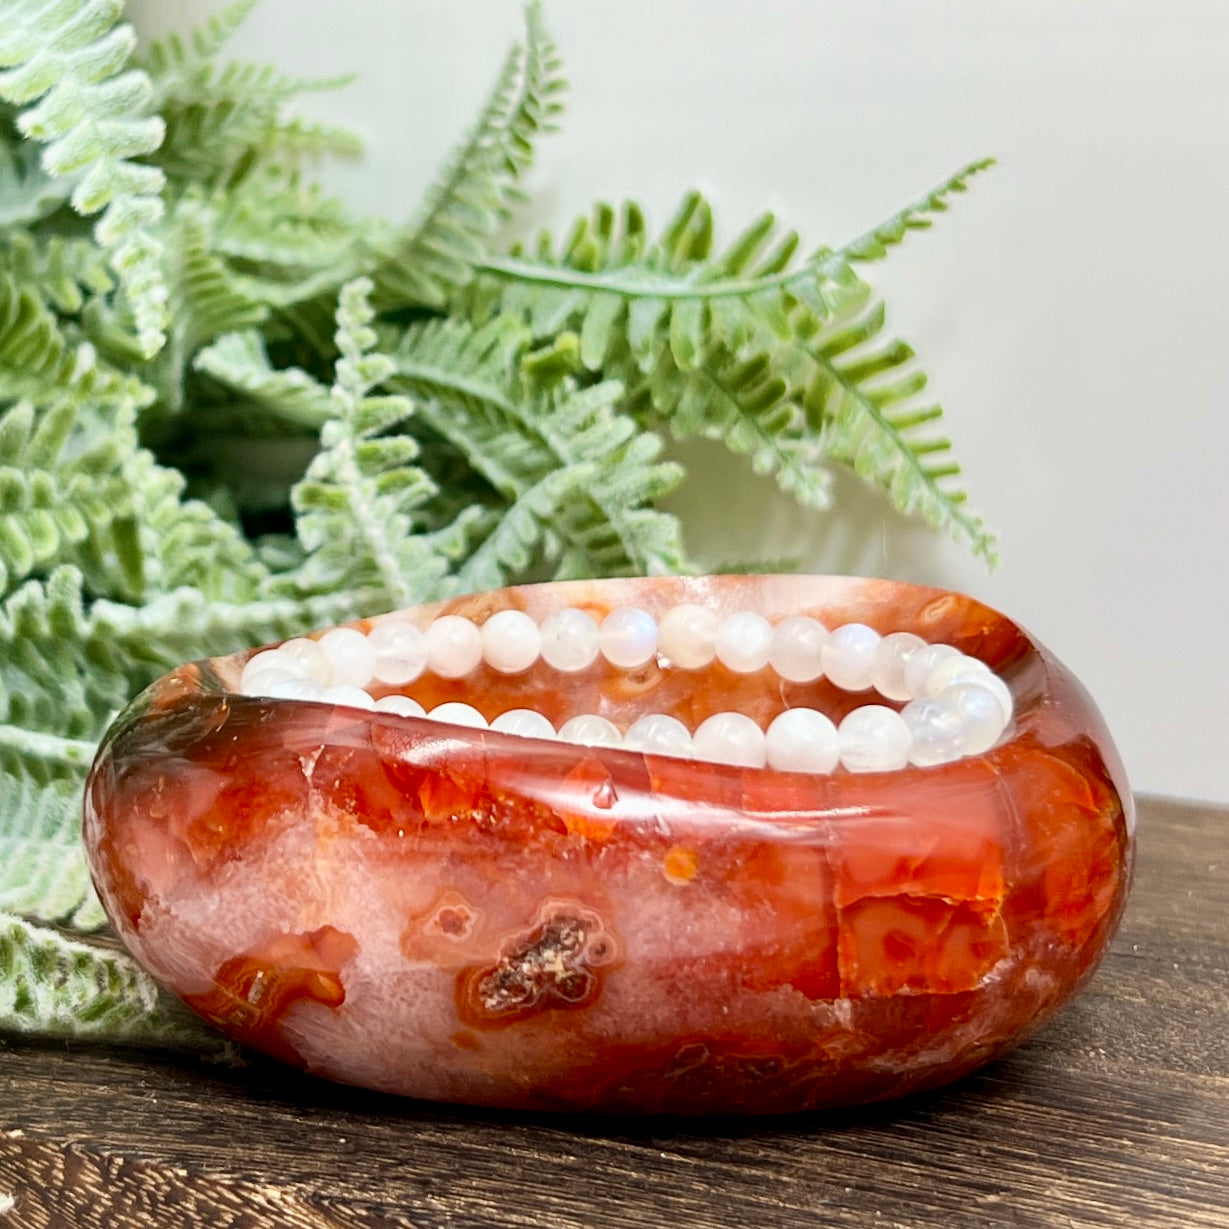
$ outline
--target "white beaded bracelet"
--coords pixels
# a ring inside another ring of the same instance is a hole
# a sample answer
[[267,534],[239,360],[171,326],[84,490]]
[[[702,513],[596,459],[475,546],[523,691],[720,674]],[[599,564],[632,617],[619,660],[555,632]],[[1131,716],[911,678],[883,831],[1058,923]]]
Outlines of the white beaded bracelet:
[[737,611],[723,618],[699,604],[679,604],[657,619],[638,607],[617,607],[600,622],[579,608],[559,609],[538,624],[523,611],[500,610],[479,626],[459,615],[440,615],[424,631],[405,619],[387,618],[366,634],[351,628],[334,628],[317,639],[299,638],[254,655],[243,667],[239,690],[245,695],[322,702],[484,728],[489,724],[477,707],[453,701],[427,711],[409,696],[394,693],[375,700],[367,687],[404,687],[428,671],[444,679],[465,678],[483,663],[501,675],[523,674],[540,660],[561,673],[579,673],[601,658],[617,669],[635,671],[655,660],[682,670],[701,669],[716,660],[733,673],[749,674],[770,667],[785,681],[808,684],[823,677],[846,692],[876,691],[904,708],[871,703],[850,711],[837,727],[825,714],[803,707],[784,710],[764,730],[746,714],[725,711],[708,717],[693,733],[678,719],[658,712],[641,716],[624,731],[597,713],[573,716],[556,731],[543,713],[520,707],[498,715],[488,728],[507,734],[629,749],[737,765],[816,774],[832,772],[839,764],[856,773],[943,764],[986,751],[999,740],[1013,716],[1010,688],[982,662],[946,644],[930,644],[909,631],[882,635],[862,623],[849,623],[831,630],[810,616],[792,616],[775,625],[753,611]]

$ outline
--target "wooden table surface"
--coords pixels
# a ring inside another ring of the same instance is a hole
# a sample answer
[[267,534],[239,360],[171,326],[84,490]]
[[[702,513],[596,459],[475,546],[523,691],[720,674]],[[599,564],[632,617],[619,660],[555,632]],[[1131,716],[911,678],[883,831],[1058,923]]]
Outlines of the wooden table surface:
[[691,1122],[544,1116],[427,1105],[323,1083],[256,1058],[234,1068],[174,1054],[0,1039],[0,1229],[231,1227],[403,1226],[426,1229],[540,1226],[555,1229],[827,1227],[1096,1226],[1229,1227],[1229,809],[1147,799],[1140,803],[1139,865],[1133,897],[1112,950],[1090,987],[1054,1021],[1011,1055],[947,1090],[868,1111],[767,1120]]

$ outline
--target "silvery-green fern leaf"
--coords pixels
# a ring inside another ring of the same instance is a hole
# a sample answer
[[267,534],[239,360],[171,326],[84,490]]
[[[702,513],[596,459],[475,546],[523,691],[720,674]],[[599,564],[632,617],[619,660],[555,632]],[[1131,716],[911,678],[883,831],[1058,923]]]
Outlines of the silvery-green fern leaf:
[[127,68],[136,40],[130,25],[116,23],[119,6],[106,0],[69,0],[52,6],[41,0],[8,0],[0,27],[0,98],[22,108],[17,122],[21,133],[42,145],[41,162],[49,174],[72,182],[71,205],[84,216],[103,211],[95,232],[125,286],[141,351],[149,356],[161,346],[166,318],[165,289],[153,227],[162,212],[163,174],[156,168],[135,160],[158,149],[165,130],[161,120],[151,112],[151,86],[145,73]]

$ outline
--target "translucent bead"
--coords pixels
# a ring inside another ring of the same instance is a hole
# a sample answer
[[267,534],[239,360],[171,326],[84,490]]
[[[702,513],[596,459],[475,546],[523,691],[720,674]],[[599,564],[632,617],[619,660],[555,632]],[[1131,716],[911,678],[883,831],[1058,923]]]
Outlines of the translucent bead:
[[557,735],[563,741],[592,746],[619,746],[622,742],[622,735],[618,727],[606,718],[593,714],[583,714],[570,719],[561,726]]
[[957,682],[978,681],[993,672],[980,659],[958,652],[946,657],[930,671],[927,680],[927,685],[931,692],[937,695],[947,687]]
[[803,683],[817,680],[823,673],[822,651],[829,634],[827,628],[820,622],[808,616],[792,616],[777,624],[773,631],[769,661],[779,676],[789,681]]
[[654,713],[640,717],[629,727],[624,736],[624,746],[633,750],[678,756],[691,756],[693,747],[691,734],[682,722],[666,714]]
[[766,762],[766,747],[764,731],[754,720],[744,714],[735,712],[721,712],[708,718],[700,724],[693,737],[694,756],[701,759],[743,767],[763,767]]
[[245,676],[245,680],[242,686],[242,693],[251,696],[273,696],[276,689],[290,683],[303,682],[302,676],[285,669],[269,666]]
[[240,690],[245,694],[267,694],[266,690],[258,692],[252,690],[253,681],[263,675],[269,675],[267,679],[263,680],[266,687],[274,683],[303,677],[304,673],[298,661],[290,654],[285,653],[279,649],[266,650],[256,654],[245,663],[241,673]]
[[897,770],[909,763],[910,737],[908,728],[898,712],[885,706],[865,705],[849,713],[842,721],[838,729],[838,737],[841,761],[850,772],[876,772]]
[[772,768],[781,771],[812,773],[829,773],[835,768],[839,758],[838,732],[831,720],[824,714],[808,708],[797,708],[784,711],[770,724],[766,733],[767,764]]
[[529,669],[538,659],[541,646],[541,636],[538,626],[530,616],[519,610],[504,610],[491,615],[484,623],[481,630],[483,658],[491,668],[502,674],[517,674]]
[[452,615],[436,617],[426,631],[428,669],[441,678],[461,678],[470,674],[482,660],[482,638],[478,627],[468,618]]
[[717,629],[715,643],[716,657],[728,668],[737,673],[753,673],[764,668],[768,663],[773,641],[773,629],[771,624],[757,612],[739,611],[722,620]]
[[835,686],[850,692],[868,691],[872,684],[872,668],[881,638],[878,632],[861,623],[850,623],[834,629],[830,634],[823,648],[822,656],[824,673]]
[[379,712],[389,712],[408,717],[425,717],[426,713],[424,707],[416,701],[409,697],[397,694],[391,694],[381,698],[375,702],[375,710]]
[[926,698],[938,693],[929,686],[930,676],[937,667],[947,660],[962,656],[953,646],[943,644],[930,644],[916,650],[910,657],[905,666],[905,684],[911,698]]
[[329,630],[317,642],[327,655],[331,666],[330,681],[332,685],[363,688],[371,681],[375,660],[375,652],[366,635],[354,629],[342,627]]
[[543,739],[554,739],[557,733],[550,721],[541,713],[533,709],[521,708],[506,711],[495,718],[489,727],[494,731],[516,735],[523,737]]
[[931,697],[911,701],[900,713],[912,739],[908,758],[914,765],[925,767],[952,762],[963,757],[966,731],[963,718],[957,706],[944,697]]
[[305,701],[318,701],[324,698],[325,689],[322,685],[310,678],[294,678],[270,686],[265,694],[274,698]]
[[427,664],[428,650],[426,637],[418,627],[405,620],[391,619],[380,623],[369,632],[368,639],[375,653],[373,678],[381,683],[392,686],[401,686],[420,677]]
[[871,668],[871,685],[882,695],[890,700],[901,701],[910,699],[911,695],[905,683],[905,669],[913,653],[927,645],[922,637],[908,632],[894,632],[882,637],[876,649]]
[[652,615],[638,607],[621,607],[610,612],[600,624],[600,644],[602,655],[613,665],[622,669],[637,669],[652,660],[657,650],[657,625]]
[[[1004,713],[999,696],[981,683],[956,683],[944,691],[941,699],[954,706],[961,716],[963,725],[963,739],[962,750],[964,755],[977,755],[989,750],[1001,737],[1009,717]],[[995,679],[1001,686],[1001,680]]]
[[709,665],[715,654],[715,640],[718,624],[717,613],[702,606],[684,603],[673,607],[661,618],[658,635],[660,651],[676,666],[686,669],[697,669]]
[[955,673],[953,678],[945,684],[941,693],[945,695],[956,687],[968,684],[977,686],[989,692],[995,696],[1000,706],[1004,724],[1011,719],[1014,708],[1014,700],[1008,685],[986,666],[981,671],[965,669]]
[[292,657],[299,665],[303,676],[323,686],[327,686],[331,678],[331,662],[328,654],[318,641],[301,637],[289,640],[280,645],[278,651]]
[[432,709],[429,715],[432,720],[455,725],[482,729],[487,728],[487,722],[482,713],[472,706],[461,702],[447,702]]
[[540,652],[543,659],[552,669],[573,674],[587,668],[596,660],[600,650],[600,633],[596,620],[586,612],[575,608],[566,608],[553,612],[540,625]]
[[374,708],[375,702],[368,692],[359,687],[349,684],[334,684],[324,690],[320,698],[325,703],[353,708],[369,710]]

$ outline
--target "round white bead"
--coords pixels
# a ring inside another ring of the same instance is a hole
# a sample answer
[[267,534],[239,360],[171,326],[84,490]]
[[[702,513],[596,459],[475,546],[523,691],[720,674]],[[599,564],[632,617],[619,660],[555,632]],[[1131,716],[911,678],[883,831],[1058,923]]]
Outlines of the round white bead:
[[898,712],[885,706],[866,705],[850,712],[843,720],[838,729],[841,762],[852,772],[871,772],[890,771],[902,768],[909,762],[910,736],[908,728]]
[[251,691],[252,680],[267,673],[272,676],[266,683],[304,677],[304,671],[294,656],[279,649],[261,651],[246,662],[241,672],[240,689],[244,694],[258,694]]
[[369,634],[368,639],[375,653],[373,678],[381,683],[393,686],[400,686],[418,679],[426,667],[428,654],[426,637],[417,626],[403,619],[391,619],[378,624]]
[[715,640],[718,624],[716,612],[695,604],[685,603],[670,608],[661,619],[658,633],[660,650],[675,666],[686,669],[697,669],[709,665],[715,654]]
[[828,638],[828,630],[822,623],[808,616],[791,616],[774,627],[769,660],[778,675],[788,681],[803,683],[817,680],[823,673],[822,650]]
[[624,736],[624,747],[637,751],[687,757],[692,754],[692,737],[686,726],[679,720],[666,714],[654,713],[640,717],[629,727]]
[[273,685],[268,688],[266,693],[273,698],[306,701],[318,701],[324,698],[325,689],[322,685],[310,678],[294,678]]
[[596,620],[587,612],[574,608],[566,608],[554,612],[543,621],[540,628],[540,652],[543,659],[550,667],[561,672],[574,673],[588,668],[596,659],[600,650],[600,632]]
[[374,709],[375,702],[368,692],[359,687],[349,684],[334,684],[324,690],[320,698],[323,702],[335,705],[367,710]]
[[905,683],[911,698],[926,698],[934,695],[938,692],[930,687],[930,676],[944,662],[961,656],[960,652],[952,646],[944,644],[929,644],[916,650],[910,657],[905,666]]
[[613,665],[622,669],[634,669],[646,665],[654,656],[657,649],[657,625],[652,615],[637,607],[621,607],[610,612],[600,624],[600,643],[602,655]]
[[959,708],[944,697],[931,697],[910,701],[899,714],[910,732],[911,744],[908,757],[912,764],[923,767],[938,765],[955,761],[963,756],[966,732],[965,723]]
[[375,662],[375,652],[366,636],[355,629],[342,627],[329,630],[317,642],[327,655],[331,666],[330,681],[332,685],[363,688],[370,682]]
[[421,704],[409,697],[397,694],[391,694],[381,698],[375,702],[375,711],[393,713],[407,717],[426,717],[425,709]]
[[857,692],[868,690],[872,684],[872,668],[881,638],[878,632],[861,623],[850,623],[834,629],[830,634],[823,648],[822,656],[824,673],[834,685],[846,691]]
[[530,616],[519,610],[504,610],[491,615],[484,623],[481,630],[483,658],[491,668],[502,674],[517,674],[529,669],[538,659],[541,646],[541,636],[538,626]]
[[831,720],[824,714],[808,708],[797,708],[784,711],[769,725],[766,735],[767,762],[771,768],[781,771],[812,773],[830,773],[835,767],[839,758],[838,732]]
[[521,708],[506,711],[498,716],[491,722],[490,727],[493,731],[531,738],[544,739],[553,739],[557,736],[553,724],[541,713],[533,709]]
[[605,746],[616,747],[622,744],[622,735],[617,726],[606,718],[593,714],[583,714],[570,719],[561,726],[557,736],[564,741],[593,746]]
[[[961,714],[965,731],[963,753],[967,755],[982,754],[999,740],[1010,718],[1010,713],[1005,711],[999,694],[983,681],[953,684],[942,693],[942,699],[954,705]],[[990,677],[1006,691],[1006,685],[995,676]]]
[[460,726],[483,729],[487,728],[487,722],[482,713],[472,706],[461,702],[447,702],[432,709],[429,715],[432,720]]
[[694,754],[697,758],[731,765],[749,767],[764,767],[766,760],[765,733],[754,720],[744,714],[736,712],[721,712],[711,716],[701,723],[693,737]]
[[483,649],[481,633],[472,621],[461,616],[445,615],[437,618],[430,624],[426,632],[428,668],[440,678],[461,678],[470,674],[481,662]]
[[917,650],[925,647],[926,643],[921,637],[909,632],[894,632],[882,637],[876,649],[871,668],[871,681],[874,688],[886,698],[897,701],[909,700],[911,695],[905,683],[905,671],[908,661]]
[[298,637],[287,641],[280,645],[278,651],[288,655],[298,662],[302,673],[305,677],[323,686],[327,686],[331,678],[331,662],[328,654],[318,641],[302,637]]
[[251,696],[273,696],[275,690],[286,684],[305,681],[300,674],[292,673],[285,669],[270,666],[247,675],[242,687],[242,693]]
[[939,694],[945,694],[957,685],[974,684],[991,692],[998,699],[1003,712],[1004,722],[1009,720],[1014,710],[1014,701],[1009,688],[992,670],[979,660],[965,657],[955,664],[945,662],[931,674],[930,679],[933,687],[937,689]]
[[773,641],[773,629],[770,623],[756,612],[741,611],[728,616],[718,625],[715,641],[716,656],[727,668],[737,673],[753,673],[764,668],[768,663]]

